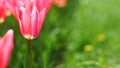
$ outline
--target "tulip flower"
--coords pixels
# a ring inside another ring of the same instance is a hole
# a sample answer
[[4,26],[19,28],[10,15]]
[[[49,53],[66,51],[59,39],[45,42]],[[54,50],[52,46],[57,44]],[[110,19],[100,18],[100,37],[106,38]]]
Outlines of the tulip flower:
[[0,68],[7,68],[8,63],[10,58],[11,53],[14,46],[13,39],[13,30],[8,30],[7,33],[2,37],[4,38],[0,38]]
[[67,0],[53,0],[53,3],[59,7],[63,7],[67,4]]
[[6,15],[5,11],[6,13],[6,8],[4,4],[5,4],[5,1],[4,0],[0,0],[0,23],[3,23],[5,19],[6,16],[5,13]]
[[19,23],[20,31],[24,38],[31,40],[37,37],[40,31],[46,15],[49,9],[52,2],[52,0],[16,0],[16,2],[12,0],[10,0],[10,2],[8,1],[7,5],[10,6],[10,11],[11,9],[14,15],[18,21]]
[[0,0],[0,23],[3,23],[5,20],[6,16],[9,16],[11,14],[9,10],[7,9],[6,2],[5,0]]

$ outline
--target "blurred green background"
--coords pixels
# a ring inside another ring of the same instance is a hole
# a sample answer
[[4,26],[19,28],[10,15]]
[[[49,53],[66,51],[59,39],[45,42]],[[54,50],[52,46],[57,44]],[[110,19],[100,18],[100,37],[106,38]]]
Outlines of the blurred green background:
[[[52,6],[46,18],[41,31],[39,37],[34,40],[33,41],[33,68],[120,68],[120,0],[68,0],[68,2],[66,6],[62,8],[57,7],[56,5],[52,5]],[[17,21],[15,20],[13,16],[9,16],[3,24],[0,24],[0,36],[3,36],[8,29],[13,29],[15,34],[15,44],[11,58],[8,68],[22,68],[26,65],[26,61],[27,44],[27,40],[24,39],[20,34]]]

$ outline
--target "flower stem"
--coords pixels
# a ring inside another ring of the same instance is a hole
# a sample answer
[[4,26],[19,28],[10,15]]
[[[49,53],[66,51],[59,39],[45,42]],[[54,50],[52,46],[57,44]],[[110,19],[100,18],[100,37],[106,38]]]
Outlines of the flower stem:
[[28,40],[28,49],[29,57],[29,61],[30,67],[28,68],[32,68],[32,40]]

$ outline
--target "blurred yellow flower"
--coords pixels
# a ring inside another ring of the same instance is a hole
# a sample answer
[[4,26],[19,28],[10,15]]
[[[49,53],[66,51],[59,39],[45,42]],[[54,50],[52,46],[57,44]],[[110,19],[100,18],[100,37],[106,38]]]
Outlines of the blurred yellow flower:
[[4,22],[4,18],[0,18],[0,24]]
[[8,9],[6,12],[6,16],[10,16],[11,14],[11,13]]
[[101,42],[105,40],[105,35],[104,34],[100,34],[97,36],[97,40]]
[[87,51],[88,52],[93,50],[93,46],[90,44],[84,46],[84,51]]

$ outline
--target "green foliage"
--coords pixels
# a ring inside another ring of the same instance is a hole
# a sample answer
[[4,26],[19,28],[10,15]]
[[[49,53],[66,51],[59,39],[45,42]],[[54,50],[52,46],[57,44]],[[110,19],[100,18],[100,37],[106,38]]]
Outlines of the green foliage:
[[[120,68],[120,62],[119,58],[120,56],[119,52],[120,44],[120,18],[120,1],[118,0],[78,0],[72,1],[74,0],[68,0],[68,2],[66,6],[62,8],[60,8],[54,5],[51,7],[50,11],[47,16],[43,25],[43,27],[38,38],[34,39],[32,44],[33,50],[33,68]],[[14,43],[15,41],[15,46],[13,51],[9,65],[9,68],[24,68],[26,64],[27,54],[26,56],[27,48],[27,40],[24,39],[20,34],[17,21],[15,20],[13,16],[9,16],[11,17],[7,17],[6,21],[2,24],[0,24],[0,36],[4,36],[2,35],[9,29],[14,29],[15,34],[15,38]]]

